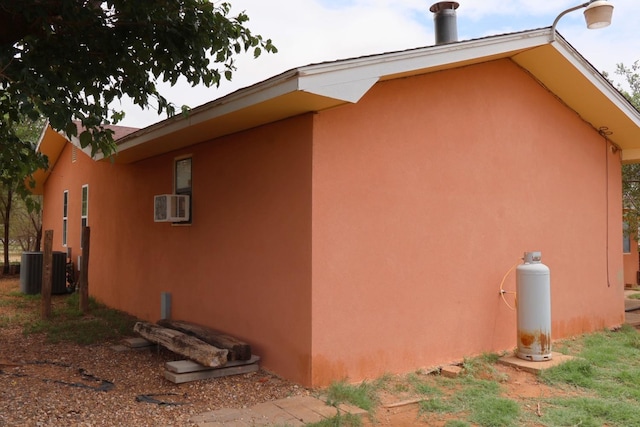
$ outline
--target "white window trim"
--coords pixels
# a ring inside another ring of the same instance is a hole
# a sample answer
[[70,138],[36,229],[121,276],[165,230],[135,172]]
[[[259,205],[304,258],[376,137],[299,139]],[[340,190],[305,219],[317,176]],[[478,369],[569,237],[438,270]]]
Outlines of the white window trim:
[[189,203],[190,203],[189,215],[190,219],[189,221],[172,223],[173,226],[191,226],[192,224],[193,213],[192,210],[193,206],[191,201],[193,192],[193,155],[192,153],[179,156],[174,158],[173,165],[173,194],[186,194],[184,193],[178,193],[176,188],[177,178],[177,162],[186,159],[191,159],[191,181],[190,190],[188,194],[190,199]]
[[[88,226],[89,206],[89,186],[90,185],[86,184],[81,187],[81,199],[80,210],[81,208],[80,217],[80,227],[81,225],[80,236],[82,235],[82,230],[84,225]],[[85,187],[86,189],[86,201],[84,197]],[[83,211],[83,207],[84,209],[86,205],[85,213]],[[80,244],[81,249],[83,244]],[[81,241],[83,240],[81,236]]]
[[63,193],[62,220],[63,220],[62,225],[62,244],[65,248],[68,243],[68,217],[69,195],[69,191],[64,189]]

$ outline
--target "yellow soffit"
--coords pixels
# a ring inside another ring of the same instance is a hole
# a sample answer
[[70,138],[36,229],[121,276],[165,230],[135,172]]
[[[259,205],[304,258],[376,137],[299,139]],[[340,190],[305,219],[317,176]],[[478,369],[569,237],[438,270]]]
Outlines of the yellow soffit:
[[569,45],[562,38],[551,43],[518,53],[512,56],[512,60],[528,71],[542,84],[584,120],[596,129],[608,133],[608,139],[623,149],[623,160],[629,161],[628,155],[634,150],[640,151],[640,113],[595,69]]
[[63,150],[65,145],[68,141],[64,136],[54,130],[47,124],[38,144],[37,150],[48,158],[49,167],[47,170],[39,169],[33,175],[35,182],[35,188],[31,189],[32,193],[38,195],[43,194],[43,189],[44,183],[50,175],[52,168],[56,163]]

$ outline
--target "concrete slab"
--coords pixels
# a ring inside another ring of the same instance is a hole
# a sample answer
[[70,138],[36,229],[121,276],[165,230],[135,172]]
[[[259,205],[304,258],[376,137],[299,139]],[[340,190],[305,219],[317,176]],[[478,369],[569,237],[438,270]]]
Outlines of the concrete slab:
[[540,372],[563,363],[574,358],[573,356],[566,355],[556,352],[552,352],[551,360],[539,361],[539,362],[521,359],[513,355],[504,356],[499,359],[499,363],[517,368],[524,371],[536,374]]
[[191,417],[190,422],[197,423],[200,425],[200,423],[224,423],[238,420],[243,418],[247,418],[251,416],[250,410],[244,409],[223,408],[219,410],[207,412]]
[[625,312],[625,324],[627,324],[634,327],[640,327],[640,311],[631,311],[629,312]]
[[253,372],[257,372],[259,369],[259,364],[248,364],[250,365],[245,365],[226,367],[209,370],[195,372],[191,372],[179,374],[165,370],[164,373],[164,377],[171,382],[178,384],[204,379],[217,378],[234,375],[244,374]]

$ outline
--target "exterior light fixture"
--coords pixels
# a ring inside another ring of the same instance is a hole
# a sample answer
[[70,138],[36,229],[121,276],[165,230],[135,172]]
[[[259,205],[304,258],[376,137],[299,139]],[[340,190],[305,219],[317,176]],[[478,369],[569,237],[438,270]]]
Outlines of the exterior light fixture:
[[609,26],[611,23],[614,6],[606,0],[593,0],[568,9],[560,13],[553,22],[552,29],[552,38],[555,40],[557,24],[562,17],[568,13],[582,8],[586,8],[584,14],[587,28],[592,29],[597,29]]

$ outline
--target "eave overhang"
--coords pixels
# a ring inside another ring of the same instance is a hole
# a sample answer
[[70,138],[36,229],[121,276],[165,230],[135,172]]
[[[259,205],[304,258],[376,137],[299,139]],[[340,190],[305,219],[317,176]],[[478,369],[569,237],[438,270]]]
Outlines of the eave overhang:
[[441,45],[311,65],[294,69],[191,110],[187,115],[178,115],[123,137],[117,141],[118,153],[112,160],[119,163],[130,163],[206,141],[305,113],[316,112],[350,103],[357,103],[376,82],[430,73],[506,58],[515,62],[597,130],[606,128],[609,139],[623,150],[623,161],[640,161],[640,113],[587,61],[559,35],[554,38],[550,28],[533,30]]
[[53,164],[54,166],[68,141],[64,136],[54,130],[47,124],[46,125],[36,146],[36,150],[44,155],[48,158],[49,167],[47,170],[39,169],[34,172],[33,177],[35,181],[35,187],[31,189],[32,194],[42,195],[44,190],[44,184],[51,172]]

